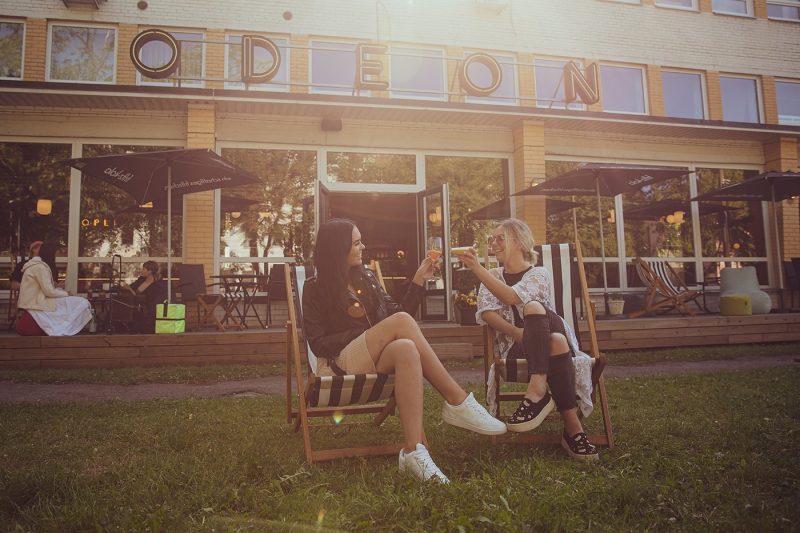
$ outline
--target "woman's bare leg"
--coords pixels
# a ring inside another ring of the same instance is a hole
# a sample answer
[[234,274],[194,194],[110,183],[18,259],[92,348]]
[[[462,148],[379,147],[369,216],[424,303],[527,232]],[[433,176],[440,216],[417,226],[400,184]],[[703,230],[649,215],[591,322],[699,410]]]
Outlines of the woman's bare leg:
[[376,370],[381,373],[395,375],[395,396],[403,429],[405,441],[405,452],[414,452],[417,443],[423,443],[423,378],[419,352],[413,342],[407,339],[399,339],[390,342],[383,348],[376,363]]
[[416,321],[409,314],[402,312],[388,317],[366,331],[366,341],[368,349],[376,364],[376,369],[382,358],[385,348],[394,341],[401,340],[410,340],[414,345],[418,353],[423,375],[450,405],[460,405],[468,395],[446,370],[428,342],[423,335]]

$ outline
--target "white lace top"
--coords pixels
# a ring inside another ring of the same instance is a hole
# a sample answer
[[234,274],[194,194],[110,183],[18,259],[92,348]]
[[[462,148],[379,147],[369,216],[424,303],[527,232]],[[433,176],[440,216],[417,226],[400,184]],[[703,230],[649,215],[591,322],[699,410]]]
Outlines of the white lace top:
[[[522,302],[514,306],[521,317],[523,310],[525,303],[536,301],[555,312],[553,283],[550,271],[543,267],[533,267],[524,274],[521,280],[512,287]],[[568,342],[575,355],[573,362],[576,373],[576,394],[578,398],[578,405],[583,415],[587,416],[594,410],[591,398],[591,370],[593,361],[591,357],[580,350],[576,335],[568,323],[564,322]],[[486,311],[497,311],[505,321],[514,324],[512,306],[505,304],[481,283],[478,294],[476,318],[478,324],[487,324],[481,315]],[[505,359],[515,340],[506,334],[494,330],[496,355]],[[496,415],[498,407],[494,401],[495,367],[491,365],[487,386],[489,390],[489,411]],[[503,268],[499,267],[489,271],[493,276],[504,283]]]

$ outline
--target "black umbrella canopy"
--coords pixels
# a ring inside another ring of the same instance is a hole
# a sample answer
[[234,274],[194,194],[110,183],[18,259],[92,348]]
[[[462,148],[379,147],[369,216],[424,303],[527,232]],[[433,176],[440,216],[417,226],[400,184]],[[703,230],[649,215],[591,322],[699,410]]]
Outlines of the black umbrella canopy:
[[771,171],[759,174],[749,179],[702,194],[692,199],[698,201],[747,201],[751,200],[762,201],[781,201],[793,197],[800,196],[800,172],[777,172]]
[[[482,207],[468,214],[470,219],[475,220],[500,220],[511,217],[508,199],[502,199]],[[546,215],[550,216],[575,208],[580,207],[584,204],[580,203],[554,199],[547,199],[545,203],[546,207]]]
[[575,196],[597,195],[611,197],[624,193],[637,191],[645,186],[691,173],[688,169],[676,167],[652,166],[606,163],[583,163],[576,169],[515,193],[516,196],[530,195]]
[[174,196],[234,186],[259,183],[259,178],[230,163],[212,151],[205,149],[179,149],[153,152],[127,153],[65,160],[64,163],[81,171],[86,175],[102,180],[122,189],[134,197],[138,205],[153,202],[166,203],[166,193],[169,170],[171,169],[171,191]]
[[[626,208],[624,212],[625,220],[656,220],[664,216],[680,211],[684,212],[686,217],[691,217],[691,213],[690,202],[673,199],[666,199],[635,207]],[[719,204],[701,203],[699,206],[699,212],[700,216],[735,210],[740,208]]]
[[[231,197],[222,196],[221,201],[222,212],[231,212],[244,211],[248,208],[259,203],[259,201],[245,198]],[[167,213],[167,207],[163,200],[160,202],[153,202],[152,205],[148,204],[139,205],[137,204],[126,208],[118,213],[122,213],[158,214],[163,215]],[[183,203],[179,199],[173,198],[172,207],[172,215],[183,215]]]

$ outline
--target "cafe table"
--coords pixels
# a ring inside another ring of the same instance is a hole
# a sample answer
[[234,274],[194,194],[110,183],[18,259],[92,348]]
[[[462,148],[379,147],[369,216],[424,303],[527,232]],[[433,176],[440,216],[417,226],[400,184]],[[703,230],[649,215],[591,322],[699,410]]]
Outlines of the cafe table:
[[256,297],[260,287],[266,286],[268,277],[267,275],[243,273],[213,275],[211,278],[219,281],[224,299],[224,306],[225,314],[221,321],[227,326],[232,321],[238,329],[247,329],[247,318],[255,318],[262,329],[267,327],[258,311],[256,305]]

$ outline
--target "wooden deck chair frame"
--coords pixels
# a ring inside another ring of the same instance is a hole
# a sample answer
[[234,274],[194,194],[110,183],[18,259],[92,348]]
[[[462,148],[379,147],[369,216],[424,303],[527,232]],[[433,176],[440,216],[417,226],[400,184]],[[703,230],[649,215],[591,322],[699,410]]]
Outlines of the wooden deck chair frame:
[[[301,350],[302,307],[302,290],[305,280],[305,269],[301,266],[288,265],[285,269],[289,319],[286,325],[287,339],[286,368],[286,398],[287,422],[295,424],[295,431],[302,430],[306,460],[310,463],[348,457],[395,455],[404,447],[403,443],[332,449],[314,450],[312,443],[310,419],[316,417],[331,417],[339,412],[342,416],[377,413],[371,424],[379,427],[389,415],[394,413],[396,405],[394,397],[393,376],[382,374],[368,374],[320,377],[315,375],[316,358],[304,338],[302,342],[306,350]],[[350,400],[344,404],[342,390],[350,384]],[[307,366],[307,378],[303,379],[303,364]],[[292,369],[297,391],[293,393]],[[299,398],[296,410],[293,406],[295,397]]]
[[[605,357],[600,353],[597,339],[594,310],[589,303],[589,296],[580,243],[575,245],[563,244],[542,245],[535,248],[539,255],[539,266],[546,266],[553,275],[557,313],[567,321],[578,336],[577,310],[575,303],[574,290],[579,286],[581,300],[585,305],[591,345],[589,350],[581,349],[595,359]],[[521,392],[502,392],[501,367],[506,364],[495,352],[495,332],[488,326],[484,326],[485,355],[484,359],[485,385],[488,400],[488,381],[490,364],[495,363],[495,380],[496,400],[498,407],[498,419],[504,420],[502,413],[502,402],[520,402],[525,394]],[[604,429],[602,433],[589,434],[590,441],[596,445],[606,445],[609,449],[614,447],[613,433],[604,381],[602,373],[596,376],[593,371],[594,395],[595,401],[599,401]],[[493,444],[506,442],[521,443],[545,443],[558,444],[561,440],[561,434],[533,433],[523,433],[517,434],[509,432],[503,435],[490,437]],[[525,380],[516,382],[527,382],[527,370]],[[572,268],[562,268],[565,264]]]
[[663,260],[648,261],[636,256],[633,261],[639,276],[647,289],[647,293],[642,308],[629,314],[628,318],[635,318],[652,312],[664,313],[676,308],[680,313],[694,316],[695,312],[686,305],[693,301],[701,312],[705,311],[698,300],[702,292],[689,289],[683,282],[668,262]]

